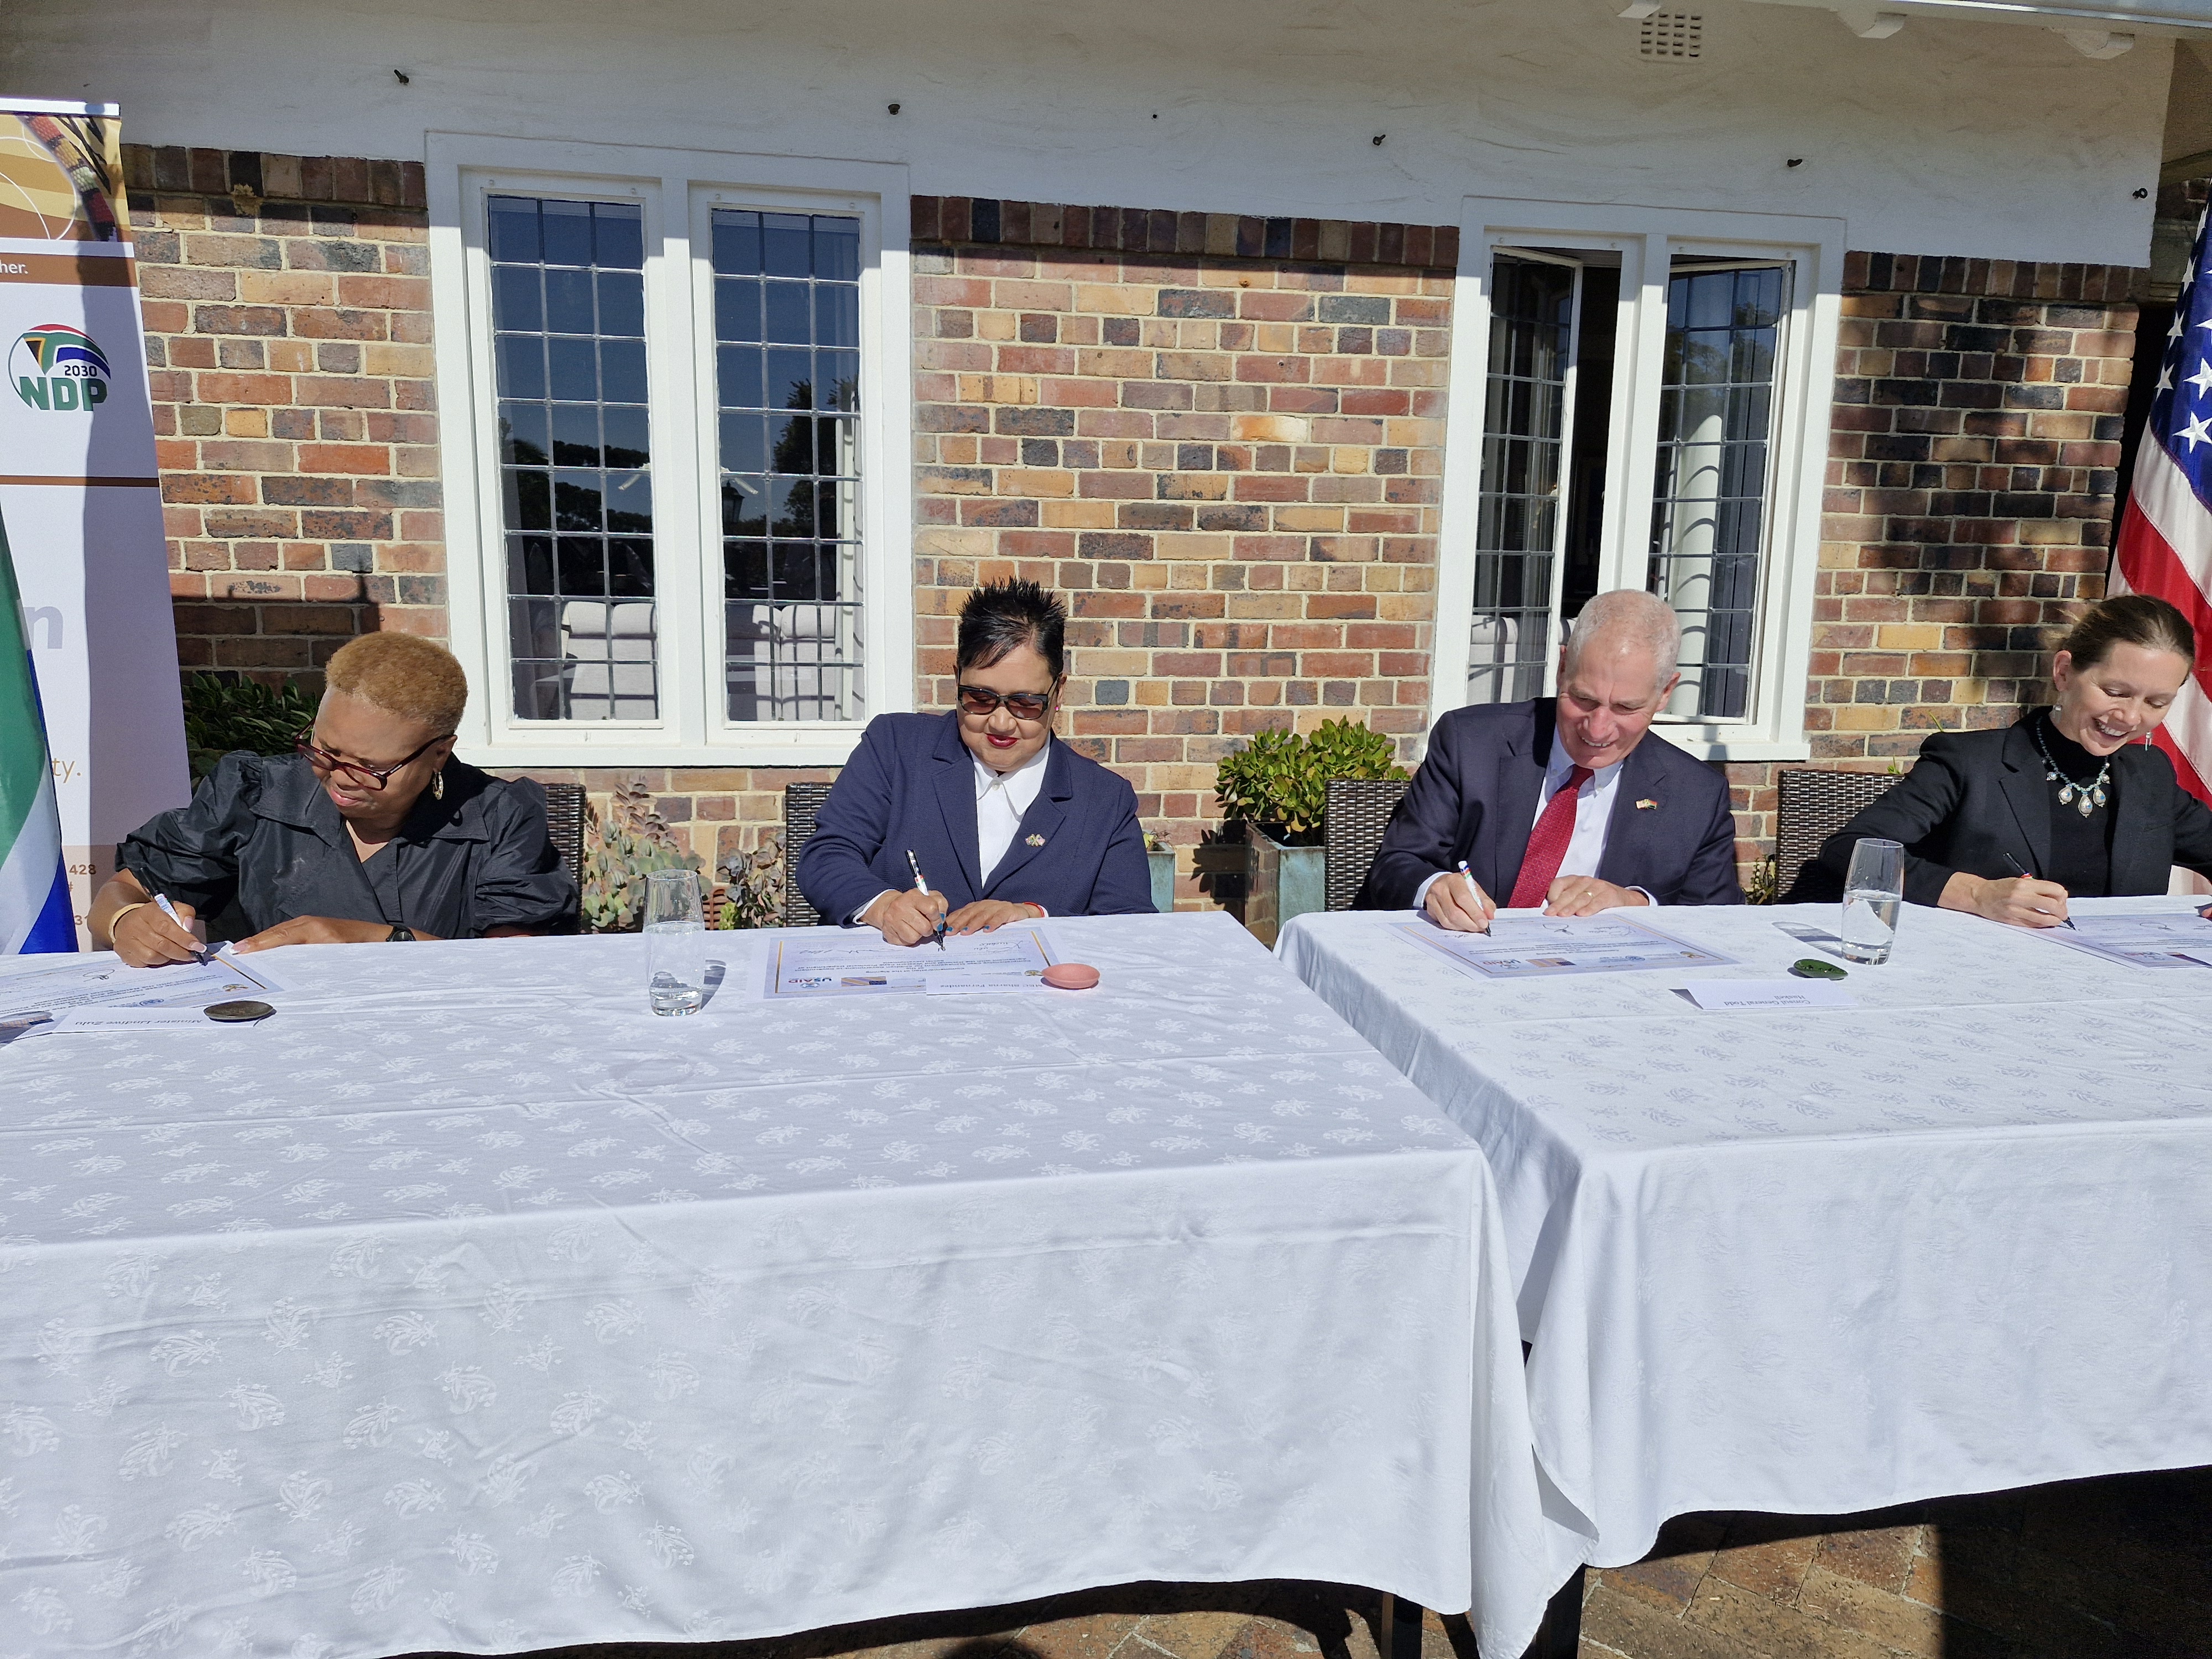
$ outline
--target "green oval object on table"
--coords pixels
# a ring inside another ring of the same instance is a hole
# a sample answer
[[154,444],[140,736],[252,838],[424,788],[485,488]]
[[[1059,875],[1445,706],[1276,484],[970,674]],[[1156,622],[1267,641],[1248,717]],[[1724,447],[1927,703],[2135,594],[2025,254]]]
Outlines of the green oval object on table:
[[232,1000],[209,1006],[204,1009],[204,1014],[211,1020],[222,1023],[252,1023],[270,1017],[276,1011],[270,1005],[257,1000]]
[[1793,975],[1803,978],[1822,980],[1840,980],[1848,976],[1847,970],[1838,964],[1817,959],[1807,958],[1793,963],[1787,970]]

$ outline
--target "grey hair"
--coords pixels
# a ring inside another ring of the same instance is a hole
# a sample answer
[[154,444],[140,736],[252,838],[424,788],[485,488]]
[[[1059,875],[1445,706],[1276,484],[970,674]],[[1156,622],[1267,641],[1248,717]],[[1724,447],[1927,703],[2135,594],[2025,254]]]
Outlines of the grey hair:
[[1676,611],[1662,599],[1643,590],[1622,589],[1599,593],[1589,600],[1575,619],[1562,650],[1562,675],[1571,674],[1584,645],[1601,633],[1617,634],[1626,643],[1647,650],[1654,659],[1656,682],[1662,684],[1677,670],[1682,629]]

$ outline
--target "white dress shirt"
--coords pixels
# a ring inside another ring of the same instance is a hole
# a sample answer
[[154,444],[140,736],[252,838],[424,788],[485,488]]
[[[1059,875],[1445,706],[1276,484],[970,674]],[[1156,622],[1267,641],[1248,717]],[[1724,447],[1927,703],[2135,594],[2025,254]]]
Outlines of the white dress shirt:
[[[1595,878],[1605,851],[1608,826],[1624,758],[1596,771],[1583,781],[1577,794],[1574,830],[1557,874]],[[1532,832],[1554,794],[1565,785],[1575,763],[1562,743],[1554,740],[1534,812],[1528,823]],[[1440,872],[1425,880],[1413,896],[1413,908],[1423,908],[1430,887],[1444,875],[1457,872]],[[1510,895],[1491,894],[1492,902],[1502,906]]]
[[[971,754],[974,766],[977,823],[977,864],[981,886],[988,886],[994,872],[1012,844],[1023,817],[1041,791],[1053,744],[1049,737],[1044,745],[1024,763],[1007,773],[998,772]],[[897,890],[886,890],[854,913],[854,921],[866,914],[884,895]]]
[[986,886],[1015,838],[1023,817],[1042,788],[1051,746],[1050,740],[1021,766],[1004,774],[994,770],[977,757],[975,760],[978,832],[978,868],[982,884]]

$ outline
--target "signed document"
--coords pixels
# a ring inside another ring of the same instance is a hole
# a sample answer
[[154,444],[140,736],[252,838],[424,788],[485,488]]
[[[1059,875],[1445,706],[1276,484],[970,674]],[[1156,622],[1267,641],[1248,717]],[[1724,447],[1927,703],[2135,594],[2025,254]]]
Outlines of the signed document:
[[2122,964],[2149,968],[2186,969],[2206,966],[2194,953],[2212,951],[2212,921],[2191,912],[2118,913],[2110,911],[2075,915],[2071,929],[2057,927],[2037,930],[2045,939]]
[[105,954],[94,959],[74,955],[45,959],[52,964],[0,976],[0,1019],[40,1012],[57,1018],[68,1010],[87,1007],[167,1007],[204,1005],[245,998],[258,998],[283,988],[273,976],[258,968],[250,971],[228,956],[213,955],[205,962],[140,969]]
[[904,993],[935,994],[989,994],[1042,991],[1042,971],[1056,960],[1041,929],[1009,925],[991,933],[946,937],[942,951],[933,942],[909,948],[887,945],[873,929],[852,928],[830,938],[814,933],[775,939],[766,951],[761,997],[771,1000]]
[[1735,965],[1736,961],[1612,914],[1576,918],[1500,913],[1485,934],[1449,932],[1425,921],[1398,924],[1398,931],[1425,948],[1443,955],[1463,972],[1487,980],[1517,980],[1555,975],[1645,969]]

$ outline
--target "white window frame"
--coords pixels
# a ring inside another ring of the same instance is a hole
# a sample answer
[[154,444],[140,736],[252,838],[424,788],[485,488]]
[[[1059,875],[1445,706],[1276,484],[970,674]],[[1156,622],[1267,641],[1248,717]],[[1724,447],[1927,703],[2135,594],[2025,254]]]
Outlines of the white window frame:
[[[1491,316],[1491,275],[1496,250],[1517,248],[1618,252],[1621,266],[1612,404],[1607,427],[1608,476],[1601,530],[1600,590],[1644,586],[1666,329],[1668,283],[1675,256],[1790,261],[1795,268],[1780,364],[1780,398],[1770,463],[1771,476],[1747,719],[1733,720],[1661,718],[1652,730],[1698,758],[1727,762],[1808,759],[1804,719],[1846,235],[1842,219],[1469,197],[1464,201],[1459,267],[1455,277],[1429,721],[1468,702]],[[1544,670],[1547,693],[1556,683],[1556,640]]]
[[[471,763],[502,766],[839,765],[850,757],[866,721],[730,722],[726,696],[712,276],[708,236],[713,208],[733,206],[854,215],[861,220],[860,334],[863,390],[860,419],[864,716],[912,710],[915,695],[915,617],[910,473],[912,402],[908,178],[903,165],[431,133],[427,141],[426,171],[451,641],[473,691],[456,752]],[[652,437],[659,710],[656,720],[532,721],[513,714],[485,202],[492,193],[638,202],[644,209],[648,421]]]

